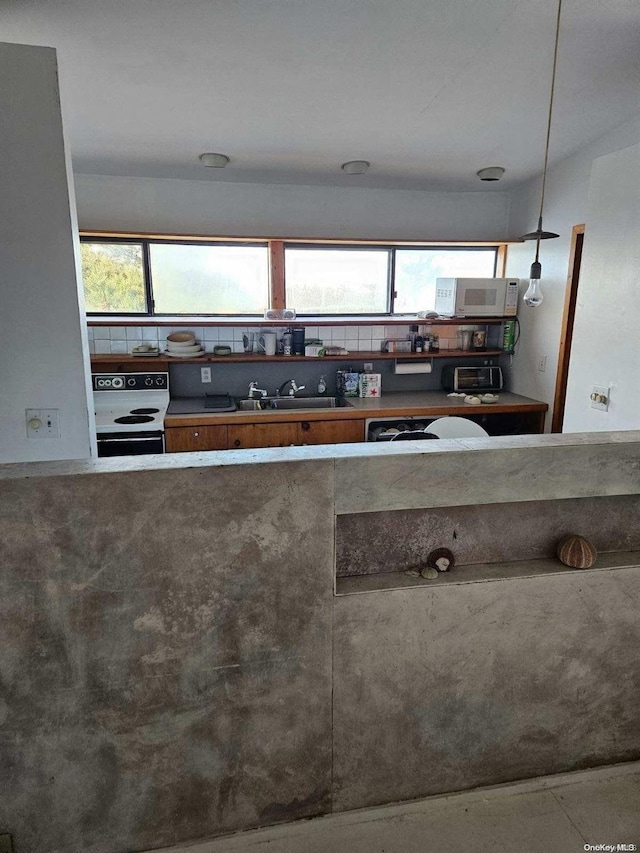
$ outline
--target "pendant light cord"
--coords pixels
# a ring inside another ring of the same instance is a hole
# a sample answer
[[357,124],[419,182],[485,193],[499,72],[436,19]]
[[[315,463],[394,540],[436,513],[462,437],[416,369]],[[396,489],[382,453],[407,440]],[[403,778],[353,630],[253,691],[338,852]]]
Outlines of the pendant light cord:
[[543,207],[545,194],[546,178],[550,137],[551,123],[552,119],[556,73],[558,46],[561,14],[562,4],[562,0],[558,0],[557,18],[556,23],[555,39],[553,63],[549,107],[544,160],[543,175],[541,198],[538,229],[541,229]]

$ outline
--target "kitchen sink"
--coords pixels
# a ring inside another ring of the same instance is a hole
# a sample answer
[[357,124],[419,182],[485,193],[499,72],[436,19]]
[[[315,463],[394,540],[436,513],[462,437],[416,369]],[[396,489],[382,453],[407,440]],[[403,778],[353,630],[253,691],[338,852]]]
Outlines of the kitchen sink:
[[351,405],[347,400],[338,397],[321,396],[317,397],[288,397],[256,399],[243,399],[237,401],[237,410],[242,411],[262,411],[308,409],[320,409],[346,407]]

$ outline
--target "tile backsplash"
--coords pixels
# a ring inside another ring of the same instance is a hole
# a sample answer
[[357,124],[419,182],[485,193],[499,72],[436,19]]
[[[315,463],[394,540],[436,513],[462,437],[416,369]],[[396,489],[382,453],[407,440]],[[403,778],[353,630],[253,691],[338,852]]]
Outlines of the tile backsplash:
[[[161,351],[165,348],[167,334],[177,331],[191,331],[203,345],[206,352],[212,352],[215,345],[229,345],[234,353],[243,353],[243,334],[260,332],[258,328],[226,325],[222,326],[187,327],[153,326],[87,326],[91,354],[124,354],[143,343],[157,345]],[[388,338],[406,339],[409,334],[409,325],[403,326],[362,325],[364,326],[306,326],[306,338],[320,338],[326,345],[341,346],[352,352],[359,351],[373,352],[381,351],[384,341]],[[269,327],[280,337],[288,327]]]

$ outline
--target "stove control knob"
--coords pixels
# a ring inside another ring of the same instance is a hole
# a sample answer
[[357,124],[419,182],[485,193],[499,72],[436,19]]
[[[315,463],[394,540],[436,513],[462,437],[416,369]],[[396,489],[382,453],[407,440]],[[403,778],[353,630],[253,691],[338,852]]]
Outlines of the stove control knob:
[[124,382],[123,378],[119,376],[115,376],[112,380],[111,385],[113,388],[121,388],[124,386]]
[[127,384],[132,387],[133,386],[135,386],[135,378],[131,377],[127,380]]
[[164,384],[164,380],[163,377],[157,377],[155,381],[157,386],[161,386]]
[[145,385],[147,386],[151,386],[153,383],[153,381],[151,377],[147,377],[145,380]]

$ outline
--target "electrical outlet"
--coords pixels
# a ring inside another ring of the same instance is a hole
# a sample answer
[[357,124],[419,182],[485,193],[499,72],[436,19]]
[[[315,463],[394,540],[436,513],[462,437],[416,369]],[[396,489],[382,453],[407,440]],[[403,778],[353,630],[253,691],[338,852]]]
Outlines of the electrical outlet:
[[371,362],[365,362],[363,365],[364,372],[367,373],[372,373],[373,371],[373,363]]
[[201,367],[201,383],[211,383],[211,366]]
[[10,834],[0,834],[0,853],[13,853],[13,849],[12,838]]
[[610,388],[605,386],[594,386],[590,398],[592,408],[602,411],[608,411],[610,392]]
[[546,367],[547,357],[546,355],[539,358],[538,363],[538,371],[541,372],[546,372]]
[[26,421],[26,430],[28,438],[59,438],[59,410],[55,409],[25,409]]

